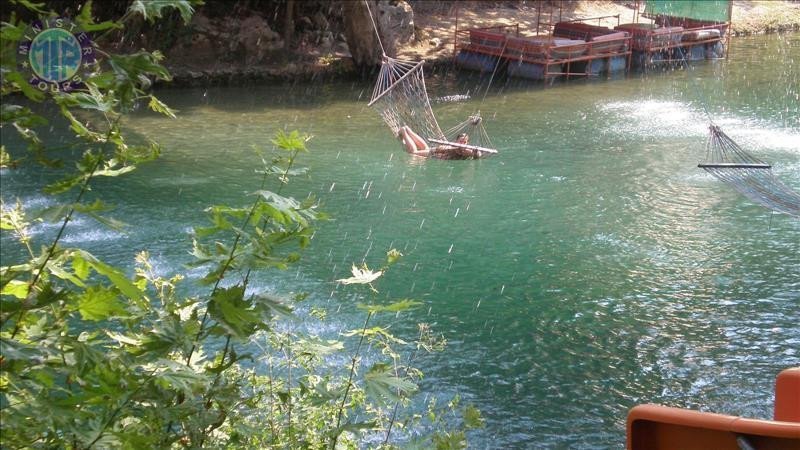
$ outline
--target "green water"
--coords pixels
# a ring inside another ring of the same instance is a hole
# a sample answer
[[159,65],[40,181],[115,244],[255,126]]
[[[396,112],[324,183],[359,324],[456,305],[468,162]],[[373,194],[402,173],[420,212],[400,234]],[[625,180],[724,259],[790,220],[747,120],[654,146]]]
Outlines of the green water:
[[[487,427],[470,433],[472,448],[623,448],[626,411],[637,403],[650,402],[760,418],[771,418],[773,377],[783,368],[800,364],[800,220],[759,208],[695,167],[703,158],[707,113],[740,145],[775,165],[776,174],[788,185],[800,190],[800,34],[734,39],[729,60],[695,65],[690,71],[661,72],[610,80],[572,81],[543,89],[541,84],[497,78],[482,102],[487,80],[468,74],[436,73],[429,82],[430,97],[470,93],[474,99],[460,103],[434,103],[434,111],[445,129],[479,108],[500,155],[480,161],[419,161],[408,156],[366,102],[371,90],[370,84],[344,83],[163,91],[161,98],[180,111],[178,120],[166,121],[142,112],[128,121],[131,128],[152,136],[167,148],[161,159],[111,187],[97,186],[118,208],[117,217],[136,226],[125,235],[99,228],[89,221],[77,221],[65,236],[66,243],[83,245],[104,258],[128,265],[137,251],[147,249],[165,275],[176,263],[188,261],[189,227],[203,220],[202,208],[214,203],[245,204],[244,194],[258,188],[252,144],[266,144],[276,128],[300,129],[315,136],[303,161],[311,170],[311,180],[289,186],[295,197],[316,193],[335,220],[322,224],[301,264],[287,273],[265,274],[256,280],[255,290],[309,290],[312,302],[330,308],[331,323],[311,330],[325,334],[356,326],[362,318],[353,308],[354,299],[333,280],[347,276],[351,263],[379,264],[390,247],[400,249],[406,256],[381,285],[381,297],[419,299],[426,307],[390,320],[396,334],[412,337],[418,322],[430,322],[449,339],[448,351],[422,360],[424,395],[458,395],[481,408]],[[3,198],[19,195],[30,209],[49,202],[28,188],[46,174],[2,171]],[[53,225],[36,228],[38,238],[53,234]]]

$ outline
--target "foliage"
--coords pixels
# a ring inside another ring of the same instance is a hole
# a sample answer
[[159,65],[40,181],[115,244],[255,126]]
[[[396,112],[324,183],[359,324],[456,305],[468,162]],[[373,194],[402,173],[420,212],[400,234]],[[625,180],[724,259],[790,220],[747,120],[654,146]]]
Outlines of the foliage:
[[[395,315],[420,305],[406,298],[387,305],[375,302],[375,283],[402,254],[389,250],[385,266],[378,271],[353,266],[353,276],[338,281],[366,288],[361,298],[373,300],[358,305],[366,314],[362,328],[343,333],[344,342],[299,333],[293,305],[306,297],[302,292],[288,299],[248,289],[253,270],[284,269],[299,259],[299,252],[310,244],[315,222],[325,219],[313,197],[300,201],[280,194],[290,179],[307,173],[294,165],[311,137],[295,132],[278,132],[272,140],[274,155],[262,154],[261,184],[248,207],[216,205],[207,208],[210,225],[194,228],[193,265],[207,271],[201,282],[202,295],[187,296],[184,275],[162,276],[155,272],[146,251],[137,255],[130,271],[105,263],[84,249],[63,247],[60,240],[68,224],[78,215],[90,217],[106,226],[125,227],[106,215],[110,207],[101,201],[84,199],[97,177],[119,178],[158,156],[162,148],[155,142],[130,143],[121,119],[140,104],[171,119],[177,114],[148,90],[155,79],[170,79],[157,51],[111,56],[85,81],[85,88],[71,93],[41,92],[30,87],[8,58],[26,25],[14,19],[2,25],[2,125],[13,128],[28,150],[1,148],[0,163],[9,169],[33,163],[63,168],[64,160],[37,133],[50,122],[34,111],[40,103],[53,103],[76,138],[71,147],[83,150],[72,171],[43,190],[68,200],[37,213],[26,210],[20,201],[2,203],[0,230],[16,241],[27,260],[3,263],[0,274],[0,422],[4,448],[109,448],[220,447],[356,448],[367,442],[389,448],[398,440],[424,448],[463,448],[466,428],[480,425],[479,413],[467,407],[461,429],[437,432],[439,425],[453,422],[458,399],[439,409],[433,397],[425,411],[403,413],[423,374],[411,365],[422,352],[443,350],[444,340],[423,323],[414,343],[393,336],[388,327],[369,323],[379,314]],[[164,9],[176,7],[186,20],[192,4],[182,0],[152,2],[134,1],[121,21],[94,23],[88,1],[77,20],[89,30],[120,29],[133,16],[160,17]],[[30,232],[31,225],[43,221],[61,223],[52,242],[38,242]],[[414,426],[436,430],[422,438],[393,437],[392,431]],[[18,4],[44,14],[35,3],[17,0]],[[338,371],[334,362],[347,357],[347,371]],[[29,107],[7,102],[25,96]],[[381,352],[365,359],[366,347]],[[312,312],[311,317],[322,319],[324,314]]]

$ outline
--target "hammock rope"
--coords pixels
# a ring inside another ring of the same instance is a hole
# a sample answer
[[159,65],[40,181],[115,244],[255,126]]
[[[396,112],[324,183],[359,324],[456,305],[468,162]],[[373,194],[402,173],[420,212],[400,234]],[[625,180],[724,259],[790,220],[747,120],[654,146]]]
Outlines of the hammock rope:
[[710,134],[707,146],[707,155],[706,162],[697,165],[718,179],[731,185],[734,189],[754,202],[775,211],[798,217],[800,217],[800,194],[784,184],[774,175],[771,165],[757,158],[740,147],[717,126],[712,124],[709,128]]
[[446,139],[431,109],[429,99],[426,91],[422,61],[405,61],[384,56],[382,64],[369,106],[376,109],[396,137],[402,126],[408,126],[426,140],[431,139]]
[[[472,115],[462,122],[443,133],[432,110],[425,83],[423,67],[424,61],[410,61],[390,57],[383,53],[381,68],[368,106],[375,108],[396,137],[403,126],[407,126],[431,144],[462,148],[471,147],[485,153],[496,153],[486,132],[479,111]],[[367,0],[365,4],[369,13],[375,33],[382,50],[383,46]],[[457,137],[464,132],[469,136],[469,146],[456,143]]]

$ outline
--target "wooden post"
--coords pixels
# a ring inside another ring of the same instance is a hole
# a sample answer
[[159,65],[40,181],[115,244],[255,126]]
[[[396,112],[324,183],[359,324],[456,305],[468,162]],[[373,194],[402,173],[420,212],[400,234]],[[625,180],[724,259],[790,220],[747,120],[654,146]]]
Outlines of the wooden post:
[[733,0],[729,0],[728,9],[728,23],[726,40],[725,49],[725,59],[728,59],[730,45],[730,41],[732,30],[732,18]]
[[453,54],[454,62],[457,55],[458,47],[458,18],[459,6],[458,2],[456,2],[455,7],[455,26],[454,37],[453,47],[454,49]]

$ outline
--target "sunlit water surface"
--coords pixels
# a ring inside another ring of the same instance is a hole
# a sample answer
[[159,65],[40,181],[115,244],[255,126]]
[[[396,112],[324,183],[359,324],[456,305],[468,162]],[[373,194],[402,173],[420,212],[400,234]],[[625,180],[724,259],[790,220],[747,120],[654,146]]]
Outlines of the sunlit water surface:
[[[448,351],[417,361],[425,373],[423,395],[459,396],[480,408],[487,426],[469,434],[473,448],[622,448],[627,410],[637,403],[650,402],[760,418],[771,418],[773,379],[782,368],[800,364],[800,221],[756,206],[695,167],[703,159],[708,113],[735,141],[770,163],[783,182],[800,190],[800,34],[734,39],[729,61],[696,64],[691,70],[556,84],[545,89],[539,84],[496,78],[483,101],[487,80],[470,74],[436,73],[429,82],[431,97],[471,93],[470,102],[433,104],[441,125],[448,128],[479,108],[500,155],[481,161],[419,161],[405,154],[374,111],[365,106],[372,86],[358,83],[326,83],[161,92],[162,99],[180,111],[178,120],[164,120],[143,112],[128,120],[128,127],[157,139],[166,149],[161,159],[118,182],[98,181],[96,191],[118,207],[116,217],[135,226],[123,233],[103,229],[85,219],[70,225],[63,242],[85,246],[100,256],[130,267],[134,253],[148,249],[162,274],[188,260],[190,227],[203,222],[203,208],[212,204],[246,204],[246,194],[258,188],[257,159],[250,146],[266,146],[276,128],[300,129],[315,136],[301,162],[311,169],[310,181],[293,181],[288,190],[298,198],[314,192],[334,220],[321,225],[301,263],[288,272],[260,274],[255,290],[311,292],[311,302],[330,309],[329,324],[310,329],[327,335],[358,326],[364,316],[354,309],[355,298],[333,280],[347,276],[352,263],[382,264],[386,250],[397,247],[406,256],[379,285],[381,299],[416,298],[426,306],[385,320],[399,336],[413,338],[417,322],[429,322],[449,339]],[[19,196],[28,209],[46,206],[51,201],[29,188],[47,174],[27,169],[2,172],[3,199]],[[56,225],[36,225],[37,238],[53,235]],[[4,238],[4,260],[13,254]]]

